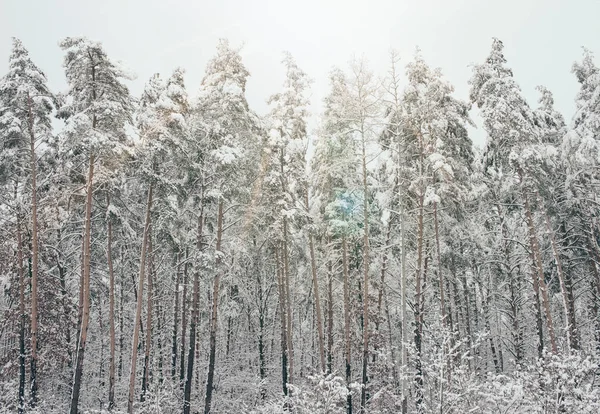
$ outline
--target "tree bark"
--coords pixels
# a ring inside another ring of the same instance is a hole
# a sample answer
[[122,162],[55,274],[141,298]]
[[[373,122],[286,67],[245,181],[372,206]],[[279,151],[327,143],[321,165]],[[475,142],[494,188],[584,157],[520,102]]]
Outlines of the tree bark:
[[32,266],[31,289],[31,349],[30,382],[30,403],[33,408],[37,403],[37,392],[38,388],[37,379],[37,347],[38,325],[38,265],[39,261],[38,256],[38,225],[37,202],[37,164],[35,152],[35,136],[33,126],[34,120],[32,106],[32,99],[29,93],[27,94],[28,110],[28,127],[30,138],[30,156],[32,195]]
[[286,312],[286,335],[288,370],[288,383],[293,383],[294,363],[293,338],[291,301],[290,286],[288,243],[288,226],[287,219],[284,215],[283,220],[283,282],[285,298]]
[[415,300],[414,313],[415,311],[415,328],[414,332],[415,352],[416,352],[415,359],[416,370],[415,381],[416,391],[415,400],[417,412],[421,414],[423,407],[423,377],[421,355],[422,333],[422,317],[421,312],[423,308],[423,304],[422,286],[424,277],[423,272],[424,265],[423,260],[423,240],[424,236],[423,209],[423,195],[419,195],[419,209],[417,227],[417,260],[416,277]]
[[219,268],[222,261],[222,254],[223,216],[223,201],[221,200],[218,207],[217,226],[216,255],[217,253],[216,264],[216,274],[213,287],[212,313],[211,317],[209,342],[210,346],[208,371],[206,387],[204,414],[209,414],[211,410],[213,384],[215,368],[216,349],[217,324],[220,281],[222,270]]
[[183,390],[185,378],[185,359],[186,339],[185,341],[187,330],[187,317],[188,313],[187,306],[187,289],[189,280],[188,273],[188,251],[186,248],[186,255],[185,253],[186,260],[184,264],[183,284],[183,288],[181,304],[182,316],[181,338],[180,359],[180,373],[179,377],[181,390]]
[[560,254],[555,239],[554,232],[551,227],[546,211],[543,211],[547,235],[551,245],[556,267],[563,300],[563,307],[565,315],[565,320],[567,324],[567,335],[568,345],[570,349],[577,350],[579,349],[579,344],[574,309],[573,298],[569,297],[569,292],[566,286],[565,276],[563,272],[562,262],[560,258]]
[[311,265],[312,277],[315,301],[315,307],[317,319],[317,328],[319,351],[321,366],[321,371],[326,373],[325,351],[323,329],[323,322],[318,283],[316,262],[315,258],[314,243],[313,236],[309,232],[309,245]]
[[173,319],[172,347],[171,364],[171,377],[173,381],[175,381],[177,372],[177,356],[178,350],[177,337],[178,329],[179,307],[179,292],[181,276],[181,251],[178,251],[176,255],[177,265],[175,285],[175,295]]
[[144,353],[144,362],[142,382],[142,387],[140,397],[141,402],[145,401],[145,397],[148,390],[150,379],[150,359],[152,344],[152,332],[153,300],[154,291],[153,284],[153,255],[152,232],[152,222],[150,218],[148,225],[148,232],[147,241],[148,245],[146,254],[148,263],[147,274],[147,300],[146,323],[146,337]]
[[345,350],[344,354],[345,364],[345,374],[346,384],[348,388],[347,403],[347,414],[352,414],[353,407],[352,402],[352,395],[350,390],[351,378],[351,358],[350,317],[350,304],[349,281],[348,269],[347,250],[347,244],[345,236],[342,236],[342,255],[343,275],[344,305],[344,329],[345,333],[344,336]]
[[285,300],[285,290],[284,286],[282,265],[279,252],[279,247],[275,247],[275,257],[278,289],[280,313],[281,331],[281,347],[282,387],[284,396],[288,396],[288,373],[287,350],[287,324]]
[[369,338],[369,268],[370,261],[369,228],[368,195],[367,175],[366,160],[366,148],[364,132],[361,130],[362,138],[362,159],[363,203],[363,268],[364,272],[363,289],[363,319],[364,323],[363,330],[363,351],[362,374],[361,403],[361,410],[363,414],[366,410],[368,372]]
[[408,353],[408,343],[409,339],[408,324],[407,295],[408,288],[407,287],[406,262],[406,249],[405,226],[404,208],[401,199],[400,204],[400,235],[401,239],[400,254],[401,264],[400,262],[401,302],[401,314],[402,318],[401,325],[401,365],[402,369],[401,394],[401,406],[402,414],[407,414],[408,410],[408,381],[407,377]]
[[107,192],[107,258],[109,274],[109,324],[110,346],[109,369],[109,384],[108,407],[109,411],[113,409],[115,404],[114,398],[115,376],[115,344],[116,346],[115,336],[115,280],[112,257],[112,221],[110,215],[110,196]]
[[445,329],[447,329],[447,321],[446,308],[444,286],[444,281],[441,264],[441,251],[440,247],[439,224],[437,202],[434,201],[433,205],[434,223],[435,238],[436,248],[436,254],[437,268],[439,280],[440,306],[442,326]]
[[140,257],[140,266],[138,283],[136,312],[134,324],[134,331],[132,349],[131,368],[129,382],[128,405],[128,413],[132,414],[135,395],[135,382],[136,374],[137,356],[140,332],[143,297],[144,282],[146,265],[146,255],[150,228],[152,201],[153,201],[153,184],[150,184],[148,191],[146,207],[146,213]]
[[25,292],[24,268],[23,263],[23,250],[20,218],[17,214],[17,226],[16,230],[17,234],[17,252],[19,283],[19,325],[19,379],[18,402],[18,412],[21,414],[25,412],[25,400],[26,364],[25,338],[26,330]]
[[[191,394],[194,371],[194,366],[197,335],[196,331],[199,317],[200,283],[200,278],[199,269],[195,269],[194,276],[194,283],[192,305],[192,313],[190,322],[189,345],[187,364],[186,378],[184,388],[184,403],[183,410],[184,414],[189,414],[191,407]],[[204,212],[204,199],[201,195],[201,205],[197,228],[197,249],[202,253],[204,244],[203,240]]]
[[87,189],[85,219],[83,259],[83,300],[81,324],[78,344],[77,355],[70,406],[70,414],[77,414],[79,401],[84,359],[87,337],[87,331],[89,323],[90,309],[90,273],[91,243],[91,218],[93,187],[94,168],[95,156],[91,154],[89,160],[89,165],[87,183]]
[[327,264],[328,274],[328,283],[327,292],[328,296],[327,305],[328,318],[327,331],[327,339],[328,343],[327,352],[327,373],[331,374],[333,370],[333,349],[334,343],[333,328],[334,330],[333,321],[334,317],[333,306],[333,274],[332,263],[330,259]]
[[530,248],[531,248],[534,267],[534,271],[533,275],[534,279],[534,288],[535,286],[535,278],[537,278],[539,288],[543,302],[548,332],[550,339],[552,353],[557,354],[557,346],[550,306],[546,283],[544,279],[541,255],[539,247],[539,242],[537,238],[535,225],[533,219],[529,202],[528,196],[525,189],[523,187],[522,191],[525,207],[525,213],[529,234]]

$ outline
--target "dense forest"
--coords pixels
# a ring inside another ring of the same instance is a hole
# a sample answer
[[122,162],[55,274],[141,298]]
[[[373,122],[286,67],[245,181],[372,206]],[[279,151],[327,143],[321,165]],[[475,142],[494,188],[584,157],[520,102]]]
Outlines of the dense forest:
[[[54,92],[20,40],[16,39],[0,84],[0,412],[37,413],[494,413],[600,413],[600,138],[600,72],[589,50],[571,68],[580,85],[573,120],[566,120],[553,106],[552,92],[540,85],[538,103],[528,104],[503,54],[503,42],[493,38],[490,54],[472,67],[468,101],[459,100],[439,69],[429,67],[420,51],[406,59],[391,51],[387,73],[373,73],[365,60],[353,60],[347,67],[331,69],[323,113],[310,113],[310,79],[289,53],[282,56],[286,78],[279,92],[269,98],[269,113],[262,117],[250,108],[244,94],[249,74],[238,49],[222,39],[191,99],[183,69],[150,77],[141,96],[131,96],[128,85],[131,75],[97,42],[76,36],[60,41],[68,90]],[[469,135],[476,110],[487,138],[483,150],[474,146]]]

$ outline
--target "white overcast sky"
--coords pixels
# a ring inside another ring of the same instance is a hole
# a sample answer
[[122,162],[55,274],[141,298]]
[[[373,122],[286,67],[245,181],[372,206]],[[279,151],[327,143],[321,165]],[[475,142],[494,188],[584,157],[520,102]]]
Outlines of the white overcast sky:
[[[0,65],[8,60],[12,36],[19,37],[29,50],[33,59],[45,72],[53,89],[59,91],[66,88],[62,67],[62,53],[56,42],[67,36],[85,36],[102,42],[110,56],[125,63],[138,77],[131,85],[132,92],[138,96],[146,80],[156,71],[167,77],[176,66],[185,67],[187,88],[193,96],[197,91],[208,59],[214,54],[217,38],[226,37],[235,45],[245,44],[241,54],[251,74],[247,87],[248,101],[258,113],[265,113],[267,96],[278,91],[283,79],[282,51],[288,50],[314,81],[312,89],[313,112],[319,111],[328,89],[328,73],[333,65],[345,67],[352,56],[366,56],[376,74],[384,76],[388,62],[388,52],[392,47],[400,52],[403,65],[411,60],[417,45],[421,48],[424,58],[432,66],[441,68],[446,78],[455,86],[457,97],[468,99],[469,64],[481,62],[488,55],[492,37],[499,37],[505,43],[505,56],[531,105],[536,106],[536,85],[543,84],[554,92],[557,107],[569,120],[574,110],[574,98],[579,86],[570,71],[573,61],[581,58],[582,45],[600,55],[600,0],[377,0],[365,1],[343,0],[97,0],[0,0]],[[473,139],[480,145],[486,136],[482,131],[476,131]]]

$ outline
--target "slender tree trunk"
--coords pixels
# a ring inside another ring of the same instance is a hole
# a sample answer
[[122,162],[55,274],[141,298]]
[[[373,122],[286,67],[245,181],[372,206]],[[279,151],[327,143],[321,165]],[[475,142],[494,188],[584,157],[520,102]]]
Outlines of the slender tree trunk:
[[120,284],[119,307],[119,352],[118,373],[118,377],[120,381],[122,376],[123,362],[124,335],[124,314],[123,310],[124,304],[124,269],[125,263],[124,258],[123,247],[121,247],[120,252]]
[[77,353],[70,407],[70,414],[77,414],[80,394],[81,383],[83,372],[83,367],[90,313],[90,274],[91,244],[91,218],[93,187],[94,167],[95,157],[92,153],[89,159],[89,166],[87,182],[87,189],[85,218],[83,258],[83,282],[82,286],[83,298],[82,314]]
[[544,279],[541,255],[539,247],[539,242],[537,238],[536,231],[526,190],[523,187],[522,194],[524,199],[526,220],[529,232],[530,246],[532,253],[534,268],[534,278],[538,278],[538,285],[543,301],[547,327],[551,345],[552,353],[557,354],[557,347],[548,294],[546,284]]
[[138,283],[136,312],[134,324],[134,332],[132,346],[131,368],[129,382],[128,405],[128,413],[133,414],[133,405],[135,397],[135,384],[136,374],[137,356],[140,332],[143,297],[144,282],[146,265],[146,256],[148,244],[148,239],[150,228],[152,201],[153,201],[153,184],[149,185],[146,207],[146,213],[140,257],[140,266]]
[[569,292],[566,286],[565,276],[563,272],[562,263],[557,245],[555,239],[554,232],[551,227],[549,221],[546,211],[543,211],[547,235],[551,245],[556,267],[563,300],[563,305],[565,316],[565,320],[567,324],[567,335],[568,345],[570,349],[577,350],[579,349],[579,343],[577,331],[577,327],[575,317],[573,299],[569,297]]
[[361,402],[361,411],[363,414],[366,410],[368,372],[369,338],[369,269],[370,264],[369,224],[367,170],[366,165],[366,148],[364,135],[364,131],[362,134],[362,156],[363,202],[363,230],[364,234],[363,239],[363,268],[364,272],[363,289],[363,318],[364,322],[363,331],[363,352],[362,375]]
[[333,297],[333,274],[332,263],[330,259],[327,264],[328,276],[328,283],[327,292],[328,296],[327,305],[328,318],[327,331],[327,338],[328,343],[327,352],[327,373],[331,374],[333,370],[333,355],[334,337],[333,332],[334,328]]
[[408,288],[407,287],[406,262],[406,240],[405,227],[404,206],[402,200],[400,200],[400,235],[401,239],[400,254],[401,264],[400,262],[401,302],[401,363],[402,371],[401,394],[402,398],[401,405],[402,414],[407,414],[408,410],[408,377],[407,373],[408,363],[408,345],[409,341],[408,322],[407,295]]
[[265,344],[264,343],[265,340],[264,335],[266,312],[267,307],[265,302],[263,288],[263,284],[261,276],[261,268],[255,268],[258,291],[259,330],[258,339],[259,369],[260,381],[261,379],[260,392],[261,400],[266,399],[266,390],[263,383],[266,376]]
[[218,207],[217,226],[216,252],[217,250],[216,268],[217,272],[214,280],[213,293],[212,313],[211,317],[209,342],[210,344],[208,372],[206,386],[204,414],[209,414],[211,410],[211,406],[215,366],[216,353],[217,319],[219,296],[220,280],[222,272],[220,265],[222,261],[222,251],[223,219],[223,201],[221,200]]
[[393,338],[392,322],[390,313],[388,300],[387,291],[384,291],[384,302],[388,331],[388,341],[390,349],[390,354],[392,362],[391,368],[393,381],[393,384],[396,389],[399,387],[399,381],[397,373],[396,365],[396,359],[395,348]]
[[439,281],[440,305],[442,325],[445,330],[447,328],[446,307],[444,289],[444,282],[441,264],[441,259],[440,244],[438,216],[437,202],[434,201],[433,205],[434,221],[434,225],[436,249],[436,256],[437,266]]
[[185,361],[186,339],[185,341],[187,330],[187,316],[188,312],[187,305],[187,289],[189,281],[188,272],[188,250],[186,249],[184,268],[183,280],[182,305],[181,304],[182,314],[181,344],[180,353],[180,377],[179,375],[180,385],[181,389],[183,390],[185,378]]
[[37,203],[37,174],[35,148],[35,136],[33,126],[34,121],[32,105],[32,99],[29,93],[27,94],[28,108],[28,127],[30,138],[30,162],[31,168],[32,202],[32,267],[31,290],[31,345],[30,388],[31,406],[35,407],[37,403],[37,391],[38,387],[37,380],[37,347],[38,325],[38,250],[38,226]]
[[152,221],[150,220],[149,224],[147,241],[148,245],[147,258],[148,262],[147,275],[147,300],[146,323],[146,335],[144,361],[142,384],[140,399],[141,402],[145,401],[145,397],[148,390],[150,379],[150,356],[152,344],[152,324],[153,302],[154,289],[153,284],[153,255],[152,232]]
[[25,338],[26,332],[26,322],[25,299],[25,286],[23,260],[23,250],[20,218],[17,214],[17,226],[16,230],[17,234],[17,256],[18,264],[19,286],[19,321],[20,325],[19,330],[19,379],[18,402],[18,412],[21,414],[25,412],[25,400],[26,364]]
[[417,412],[421,413],[423,409],[422,405],[424,396],[423,393],[423,377],[421,356],[422,334],[422,317],[421,312],[423,308],[422,302],[423,302],[422,286],[424,277],[423,242],[424,235],[423,210],[423,195],[419,196],[419,208],[417,228],[417,262],[416,277],[415,300],[415,328],[414,332],[415,352],[416,352],[415,359],[416,370],[415,381],[416,390],[415,395],[415,400]]
[[[387,224],[385,240],[384,245],[382,251],[382,260],[379,287],[378,291],[377,312],[377,316],[375,322],[375,331],[379,332],[380,325],[380,321],[382,320],[381,314],[383,302],[385,281],[385,276],[387,272],[388,256],[388,247],[390,244],[391,239],[391,235],[392,221],[390,217]],[[373,362],[375,362],[375,353],[374,356]]]
[[282,379],[282,386],[283,392],[286,397],[288,396],[288,386],[287,388],[288,380],[287,333],[287,322],[286,315],[285,296],[284,279],[281,260],[279,252],[279,247],[275,247],[275,256],[277,279],[280,311],[281,333],[281,345]]
[[287,217],[284,215],[283,220],[283,281],[285,298],[286,312],[286,331],[287,335],[286,340],[288,352],[287,351],[288,365],[288,383],[293,383],[294,363],[293,336],[292,311],[291,305],[290,282],[289,257],[288,248],[288,228]]
[[[158,281],[154,285],[154,307],[156,315],[157,332],[156,343],[158,354],[158,360],[157,367],[159,379],[158,378],[159,384],[161,387],[164,381],[164,357],[163,352],[162,341],[163,337],[162,332],[164,317],[163,307],[161,305],[161,298],[159,294],[159,290]],[[152,268],[152,272],[154,275],[157,273],[153,265]]]
[[107,258],[109,274],[109,314],[110,346],[109,369],[109,378],[108,407],[109,411],[113,409],[115,404],[114,398],[115,376],[115,344],[116,346],[115,336],[115,280],[112,257],[112,221],[110,215],[110,195],[107,193],[107,247]]
[[350,386],[352,378],[351,373],[351,343],[350,332],[351,328],[350,323],[350,303],[349,280],[348,270],[347,249],[347,244],[345,236],[342,236],[342,259],[343,271],[344,309],[344,325],[345,337],[344,341],[345,345],[345,350],[344,354],[345,362],[345,374],[346,384],[348,388],[347,403],[347,414],[352,414],[353,407]]
[[177,371],[177,356],[178,350],[177,337],[178,329],[179,307],[179,291],[181,276],[181,250],[176,255],[177,265],[175,285],[175,298],[173,318],[173,324],[171,366],[171,377],[174,382],[176,377]]
[[[512,322],[516,364],[520,364],[523,358],[523,332],[520,323],[519,307],[520,308],[518,299],[521,291],[515,286],[516,278],[520,277],[517,273],[516,277],[511,266],[511,261],[509,245],[509,238],[507,234],[507,229],[500,205],[496,203],[496,209],[500,223],[501,236],[503,241],[502,246],[504,261],[499,267],[499,271],[505,273],[509,282],[510,298],[510,313]],[[534,277],[534,284],[536,323],[536,328],[538,336],[538,355],[541,359],[544,341],[542,328],[541,311],[539,303],[539,288]]]
[[[187,364],[186,378],[184,388],[184,405],[183,410],[184,414],[189,414],[191,407],[191,394],[194,371],[194,367],[197,335],[197,328],[199,316],[200,285],[200,278],[199,269],[195,269],[194,274],[194,282],[192,306],[192,313],[190,322],[189,345]],[[200,214],[198,219],[197,232],[197,248],[201,253],[204,248],[203,234],[204,218],[204,200],[202,195],[201,200]],[[220,246],[216,247],[218,251]]]
[[314,291],[317,329],[319,352],[322,372],[326,372],[325,351],[323,329],[323,322],[318,283],[316,262],[315,258],[314,243],[313,236],[309,232],[309,245],[312,275],[313,287]]

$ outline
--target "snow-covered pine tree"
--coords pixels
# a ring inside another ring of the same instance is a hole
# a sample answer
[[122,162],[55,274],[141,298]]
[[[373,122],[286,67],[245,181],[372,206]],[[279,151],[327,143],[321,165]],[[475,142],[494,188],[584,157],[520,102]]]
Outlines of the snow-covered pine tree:
[[[31,281],[30,376],[30,405],[34,408],[37,402],[38,382],[37,376],[38,368],[38,314],[39,304],[38,281],[39,267],[38,180],[38,156],[36,148],[44,155],[51,150],[52,127],[50,117],[56,105],[56,100],[48,88],[45,74],[34,64],[20,39],[13,38],[13,46],[9,62],[9,71],[0,81],[0,126],[2,157],[2,165],[0,175],[5,179],[9,178],[16,183],[30,181],[31,217]],[[19,413],[25,410],[25,348],[24,344],[25,324],[24,303],[21,303],[20,328],[20,352]],[[22,230],[19,223],[23,220],[23,212],[15,205],[17,227],[16,232],[20,239]],[[16,194],[21,192],[16,185]],[[16,176],[8,177],[11,173]]]
[[210,413],[213,393],[216,361],[218,318],[218,307],[220,296],[221,279],[225,270],[223,262],[225,255],[223,233],[226,225],[225,214],[250,196],[247,190],[252,179],[252,174],[247,173],[256,169],[257,135],[259,125],[258,118],[249,108],[245,95],[246,83],[249,73],[243,63],[238,49],[232,48],[227,40],[222,39],[218,42],[216,55],[208,62],[195,109],[197,132],[203,133],[205,137],[197,137],[204,140],[204,170],[200,172],[200,213],[197,239],[200,258],[207,245],[203,231],[205,209],[211,204],[216,205],[216,229],[214,254],[210,260],[213,264],[213,271],[201,262],[194,271],[194,287],[187,373],[184,394],[184,412],[189,414],[196,341],[196,333],[200,301],[199,283],[200,271],[209,271],[213,276],[211,314],[209,326],[209,356],[204,409],[205,414]]
[[70,414],[77,414],[79,402],[90,313],[91,233],[91,223],[94,182],[94,170],[97,159],[101,164],[105,158],[117,156],[125,151],[127,140],[125,128],[131,121],[132,102],[128,89],[122,81],[129,77],[120,66],[109,58],[101,44],[82,37],[70,37],[60,41],[60,47],[65,51],[64,68],[69,88],[66,104],[59,110],[59,115],[64,118],[66,123],[63,133],[66,143],[73,152],[82,154],[88,161],[82,256],[83,260],[80,293],[81,303],[79,335],[73,381],[73,387],[70,405]]

